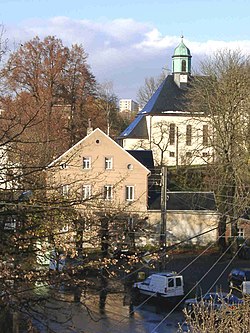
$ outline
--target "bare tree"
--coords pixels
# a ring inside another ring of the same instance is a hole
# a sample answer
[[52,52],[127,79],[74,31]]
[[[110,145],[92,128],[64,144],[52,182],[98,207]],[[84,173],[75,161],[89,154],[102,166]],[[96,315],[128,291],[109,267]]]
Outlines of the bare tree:
[[[244,298],[244,304],[239,306],[235,305],[234,306],[225,304],[222,300],[222,305],[221,309],[214,310],[212,300],[210,305],[206,304],[203,302],[193,306],[191,312],[184,311],[184,312],[189,329],[190,332],[199,333],[215,332],[219,333],[226,332],[231,333],[236,332],[247,333],[249,330],[250,321],[249,323],[250,306],[249,297],[247,294]],[[183,327],[180,327],[178,331],[179,333],[184,332]]]
[[163,73],[156,77],[146,77],[144,81],[144,85],[139,88],[137,95],[137,100],[140,106],[140,107],[144,107],[154,93],[160,85],[165,78],[165,74]]
[[250,75],[249,76],[250,67],[249,58],[243,55],[239,52],[234,52],[226,50],[217,53],[212,57],[201,63],[201,76],[194,79],[188,97],[189,103],[188,108],[192,110],[194,115],[198,112],[203,111],[208,118],[208,123],[213,129],[213,133],[207,133],[207,144],[211,146],[214,152],[214,162],[211,169],[209,180],[217,194],[218,208],[221,213],[220,230],[220,235],[224,235],[226,228],[226,222],[229,217],[232,223],[232,235],[236,234],[235,223],[239,217],[249,205],[249,139],[250,101],[249,97]]
[[118,111],[118,98],[115,93],[113,89],[113,82],[107,81],[98,85],[97,90],[97,94],[95,102],[96,107],[96,111],[94,114],[95,120],[92,114],[91,120],[93,119],[95,124],[99,124],[99,128],[103,129],[106,133],[112,137],[118,136],[117,135],[128,126],[128,120],[121,115]]
[[[113,239],[117,239],[117,232],[122,239],[122,232],[128,223],[126,213],[117,209],[110,209],[107,228],[101,219],[88,210],[89,206],[99,209],[95,199],[91,198],[82,203],[82,197],[66,198],[59,196],[51,198],[45,195],[47,189],[45,181],[44,167],[54,158],[66,150],[75,141],[82,137],[91,111],[96,110],[97,98],[94,94],[95,82],[86,63],[86,55],[81,47],[75,46],[70,49],[63,46],[62,42],[54,37],[47,37],[42,41],[37,37],[21,46],[18,50],[10,55],[2,72],[1,83],[4,88],[1,97],[0,150],[0,265],[1,281],[0,292],[1,314],[16,311],[39,317],[48,304],[47,300],[56,295],[56,289],[69,282],[72,287],[86,284],[80,281],[92,269],[97,273],[102,266],[115,268],[115,263],[108,260],[105,255],[101,256],[101,246],[107,253]],[[50,261],[51,250],[55,250],[58,265],[61,253],[75,258],[73,269],[66,270],[61,274],[57,271],[53,273],[41,266],[38,259]],[[96,253],[91,258],[83,250],[85,244],[90,244]],[[40,289],[45,288],[45,295],[36,295]],[[51,285],[55,293],[49,291]],[[79,210],[80,202],[84,208]],[[100,118],[105,119],[101,113]]]

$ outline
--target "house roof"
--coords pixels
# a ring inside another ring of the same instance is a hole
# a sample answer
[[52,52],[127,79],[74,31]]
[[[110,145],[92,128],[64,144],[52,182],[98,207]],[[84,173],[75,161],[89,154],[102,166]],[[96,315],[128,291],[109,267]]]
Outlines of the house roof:
[[[174,211],[216,211],[217,209],[214,192],[167,192],[167,210]],[[161,210],[161,196],[159,192],[155,192],[150,194],[149,205],[149,209],[157,210]]]
[[135,158],[148,169],[150,170],[154,170],[154,167],[153,154],[151,150],[127,150],[127,152],[133,156]]

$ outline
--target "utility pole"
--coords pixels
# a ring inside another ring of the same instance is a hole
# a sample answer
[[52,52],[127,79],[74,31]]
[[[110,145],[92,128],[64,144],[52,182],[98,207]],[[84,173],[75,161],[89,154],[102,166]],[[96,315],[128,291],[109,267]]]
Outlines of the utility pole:
[[161,269],[165,270],[166,250],[166,228],[167,218],[166,214],[167,206],[167,167],[163,166],[161,172],[161,221],[160,240],[160,248],[162,251],[163,256],[162,257]]

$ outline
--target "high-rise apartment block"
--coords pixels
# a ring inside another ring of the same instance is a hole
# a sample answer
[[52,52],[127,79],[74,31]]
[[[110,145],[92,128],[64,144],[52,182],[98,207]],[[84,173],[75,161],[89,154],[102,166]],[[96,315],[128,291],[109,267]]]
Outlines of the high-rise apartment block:
[[124,111],[137,112],[139,111],[139,104],[131,99],[120,99],[119,104],[119,110],[120,112]]

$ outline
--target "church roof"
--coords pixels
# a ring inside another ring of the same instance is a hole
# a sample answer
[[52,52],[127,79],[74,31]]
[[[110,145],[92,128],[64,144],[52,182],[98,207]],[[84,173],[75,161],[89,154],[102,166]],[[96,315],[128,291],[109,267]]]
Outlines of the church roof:
[[132,123],[123,131],[119,137],[119,138],[123,138],[130,137],[128,138],[147,139],[148,137],[148,132],[147,128],[146,119],[144,115],[138,113],[136,117]]
[[189,48],[187,47],[186,46],[183,42],[182,40],[181,43],[175,48],[174,52],[174,56],[191,56],[191,54]]
[[162,115],[172,113],[176,114],[185,113],[184,108],[185,96],[186,90],[178,87],[174,80],[174,75],[168,75],[155,92],[149,100],[145,106],[137,115],[134,121],[121,133],[120,138],[142,138],[148,138],[147,128],[146,123],[145,115]]

